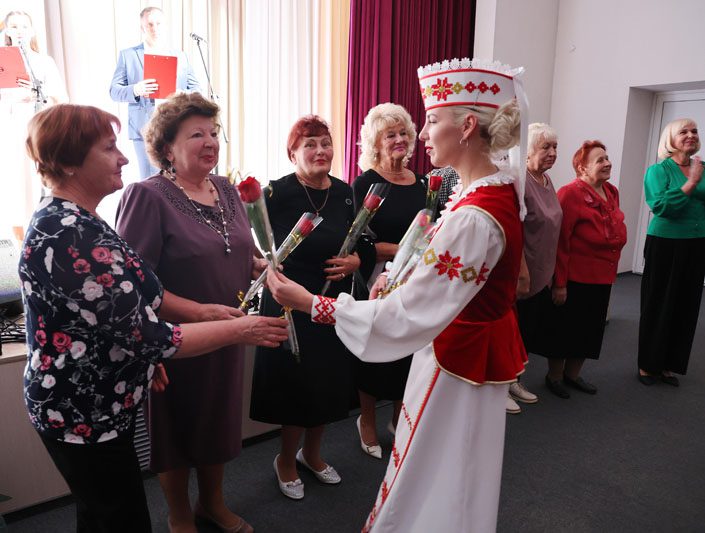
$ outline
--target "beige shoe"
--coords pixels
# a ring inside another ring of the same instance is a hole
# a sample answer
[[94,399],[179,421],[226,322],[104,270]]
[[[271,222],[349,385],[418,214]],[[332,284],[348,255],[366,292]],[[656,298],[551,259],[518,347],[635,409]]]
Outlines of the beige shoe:
[[365,443],[362,437],[360,425],[360,417],[357,417],[356,423],[359,435],[360,441],[360,445],[363,451],[367,454],[378,459],[382,459],[382,450],[380,445],[374,445],[370,446]]
[[274,470],[276,475],[280,490],[284,495],[292,499],[299,500],[304,497],[304,485],[300,478],[293,481],[283,482],[279,475],[277,463],[279,455],[277,455],[274,460]]
[[509,389],[509,393],[511,397],[515,400],[530,404],[538,402],[538,397],[534,394],[530,392],[519,382],[515,382],[510,384]]
[[506,412],[509,414],[517,414],[521,413],[521,409],[511,396],[507,396],[506,403]]
[[296,460],[313,473],[319,481],[325,484],[337,484],[341,482],[341,477],[332,466],[328,465],[321,471],[314,470],[306,461],[303,455],[303,450],[299,449],[296,456]]

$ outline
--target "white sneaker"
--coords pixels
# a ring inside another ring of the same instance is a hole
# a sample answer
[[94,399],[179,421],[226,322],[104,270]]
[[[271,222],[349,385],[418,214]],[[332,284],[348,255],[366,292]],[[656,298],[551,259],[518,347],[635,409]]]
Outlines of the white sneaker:
[[511,396],[507,396],[506,405],[506,412],[509,414],[517,414],[521,413],[521,409],[519,405],[514,401]]
[[534,394],[525,389],[523,385],[520,382],[510,383],[509,392],[510,396],[515,400],[520,401],[526,403],[535,403],[538,401],[538,397]]

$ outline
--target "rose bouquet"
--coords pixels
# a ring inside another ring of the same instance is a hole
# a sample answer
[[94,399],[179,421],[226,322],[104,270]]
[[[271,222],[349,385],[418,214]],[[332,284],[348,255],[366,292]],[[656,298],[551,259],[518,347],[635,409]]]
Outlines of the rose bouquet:
[[[324,218],[307,211],[300,218],[281,245],[276,251],[277,264],[281,264],[288,256],[317,226]],[[267,275],[266,269],[251,286],[248,291],[244,296],[240,305],[240,309],[244,310],[248,308],[251,301],[263,285]]]
[[[363,205],[359,210],[352,224],[337,256],[338,257],[346,257],[351,253],[360,237],[379,208],[386,197],[391,187],[390,183],[376,183],[371,185],[369,190],[363,201]],[[331,283],[328,279],[322,288],[321,295],[325,295]]]
[[[250,176],[236,186],[246,210],[247,216],[258,243],[268,263],[275,270],[279,264],[277,256],[274,250],[274,238],[260,184],[254,177]],[[299,349],[291,309],[285,307],[284,311],[288,324],[289,348],[299,363]]]
[[434,218],[438,203],[438,194],[443,181],[443,176],[438,174],[431,173],[428,180],[428,185],[426,199],[426,209],[430,209],[432,212],[432,218]]
[[380,292],[379,297],[383,298],[404,283],[415,267],[426,248],[434,232],[433,211],[429,209],[423,209],[416,215],[399,244],[398,248],[389,271],[385,288]]

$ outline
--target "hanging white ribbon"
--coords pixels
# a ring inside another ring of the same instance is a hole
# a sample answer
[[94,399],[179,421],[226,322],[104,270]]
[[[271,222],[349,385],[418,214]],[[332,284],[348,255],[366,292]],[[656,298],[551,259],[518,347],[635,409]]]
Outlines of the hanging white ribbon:
[[519,144],[520,152],[520,158],[518,166],[519,170],[519,174],[515,182],[515,188],[518,197],[520,210],[520,218],[523,222],[527,212],[525,201],[525,191],[526,169],[528,135],[529,109],[529,103],[523,84],[521,77],[525,71],[521,66],[513,76],[514,88],[516,98],[519,106],[521,119],[520,126],[520,140]]

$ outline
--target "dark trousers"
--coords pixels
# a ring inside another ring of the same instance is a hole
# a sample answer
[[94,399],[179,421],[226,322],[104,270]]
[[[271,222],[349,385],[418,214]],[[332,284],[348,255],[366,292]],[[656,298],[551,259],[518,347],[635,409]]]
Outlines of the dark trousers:
[[659,374],[664,371],[686,374],[701,302],[705,272],[705,238],[691,239],[670,239],[648,235],[644,248],[645,265],[641,287],[641,313],[639,331],[638,367],[649,373]]
[[141,473],[133,442],[133,430],[116,438],[102,443],[92,444],[73,444],[42,437],[43,442],[59,471],[67,483],[76,501],[77,515],[77,533],[110,532],[122,532],[139,533],[152,531]]

